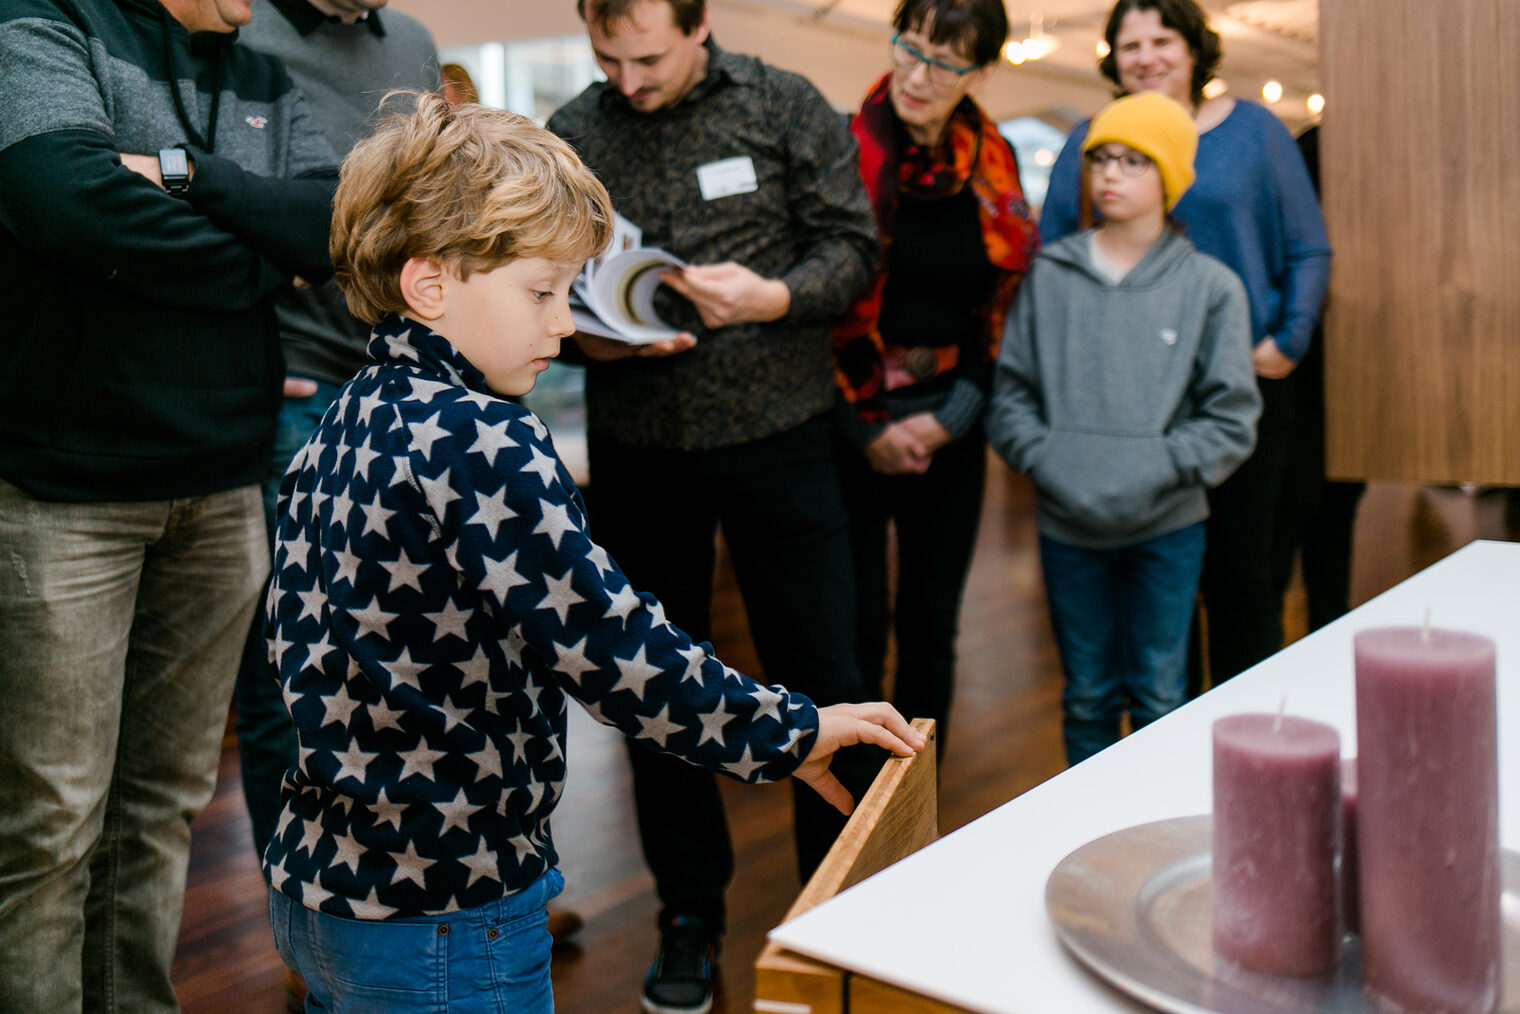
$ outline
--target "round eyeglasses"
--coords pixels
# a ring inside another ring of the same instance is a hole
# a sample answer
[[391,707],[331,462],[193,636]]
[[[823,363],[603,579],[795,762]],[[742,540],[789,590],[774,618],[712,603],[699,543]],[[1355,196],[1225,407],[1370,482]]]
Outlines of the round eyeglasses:
[[1093,149],[1084,153],[1084,161],[1089,173],[1098,174],[1104,172],[1111,163],[1117,163],[1122,174],[1131,177],[1140,177],[1153,165],[1153,160],[1145,154],[1130,150],[1118,154],[1102,149]]
[[891,41],[891,53],[893,62],[897,68],[911,72],[920,64],[924,65],[929,79],[933,84],[943,87],[950,87],[957,83],[960,79],[978,68],[974,66],[960,67],[928,56],[912,45],[901,40],[900,34],[895,34]]

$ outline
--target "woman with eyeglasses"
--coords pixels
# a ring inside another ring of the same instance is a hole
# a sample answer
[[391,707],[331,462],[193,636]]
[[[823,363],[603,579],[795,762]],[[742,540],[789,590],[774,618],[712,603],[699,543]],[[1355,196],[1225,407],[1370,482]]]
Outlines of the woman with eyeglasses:
[[[1231,267],[1245,284],[1250,306],[1253,364],[1264,403],[1255,453],[1233,476],[1210,493],[1206,559],[1201,587],[1207,621],[1209,673],[1216,685],[1276,652],[1282,643],[1281,602],[1274,580],[1274,535],[1288,450],[1293,407],[1288,376],[1307,351],[1326,289],[1331,255],[1319,206],[1301,155],[1287,129],[1262,105],[1226,96],[1206,97],[1203,91],[1223,56],[1219,38],[1194,0],[1118,0],[1104,29],[1109,50],[1098,65],[1122,95],[1154,91],[1170,96],[1191,112],[1199,132],[1195,183],[1172,212],[1196,247]],[[1043,241],[1050,244],[1084,226],[1082,150],[1089,124],[1075,128],[1053,168],[1041,221]],[[1196,695],[1201,661],[1195,640],[1190,689]]]
[[[860,165],[883,242],[880,273],[833,330],[840,391],[841,476],[850,515],[858,596],[858,655],[869,694],[882,685],[889,629],[895,630],[897,664],[893,700],[904,714],[938,721],[942,752],[952,693],[959,608],[980,515],[986,456],[981,417],[1007,309],[1039,246],[1038,233],[1021,190],[1014,153],[972,97],[991,77],[1009,28],[1001,0],[902,0],[894,13],[890,72],[872,87],[850,127],[860,146]],[[897,552],[896,600],[889,604],[888,529],[894,527]]]

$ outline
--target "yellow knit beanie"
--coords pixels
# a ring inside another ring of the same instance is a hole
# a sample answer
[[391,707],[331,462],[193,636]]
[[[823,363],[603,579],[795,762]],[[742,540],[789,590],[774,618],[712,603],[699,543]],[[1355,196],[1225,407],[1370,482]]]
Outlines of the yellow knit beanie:
[[1191,116],[1174,100],[1158,92],[1143,92],[1123,97],[1110,104],[1092,119],[1083,148],[1083,154],[1100,145],[1110,143],[1122,144],[1151,158],[1158,168],[1162,179],[1167,210],[1172,210],[1195,179],[1194,162],[1198,139],[1197,128]]

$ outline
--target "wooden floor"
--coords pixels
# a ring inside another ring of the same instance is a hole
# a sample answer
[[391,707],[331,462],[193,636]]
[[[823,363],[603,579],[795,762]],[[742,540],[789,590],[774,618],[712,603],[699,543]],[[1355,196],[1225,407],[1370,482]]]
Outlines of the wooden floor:
[[[1032,496],[1026,481],[994,460],[963,616],[958,681],[949,749],[941,764],[941,831],[953,830],[1060,771],[1059,670],[1045,612],[1036,548]],[[571,708],[568,788],[552,823],[568,886],[559,903],[586,918],[576,943],[557,952],[553,972],[560,1014],[611,1014],[636,1011],[639,984],[656,942],[653,927],[657,904],[635,840],[628,771],[620,737]],[[284,1011],[284,972],[270,942],[263,883],[256,867],[238,783],[236,750],[224,750],[216,798],[195,823],[189,882],[174,980],[187,1013]],[[1506,495],[1374,483],[1363,500],[1354,543],[1353,604],[1360,603],[1476,538],[1517,538]],[[750,967],[768,929],[777,922],[800,887],[792,858],[788,790],[783,786],[749,787],[723,782],[739,869],[729,894],[730,928],[723,954],[714,1014],[746,1014],[752,1009],[753,979]],[[754,666],[731,576],[723,573],[713,638],[723,659],[742,669]],[[1303,634],[1302,594],[1292,593],[1286,609],[1290,637]]]

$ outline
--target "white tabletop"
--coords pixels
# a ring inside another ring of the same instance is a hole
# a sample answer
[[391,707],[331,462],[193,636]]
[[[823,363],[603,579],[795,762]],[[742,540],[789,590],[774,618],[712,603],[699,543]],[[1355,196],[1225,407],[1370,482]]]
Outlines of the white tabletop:
[[1433,625],[1484,633],[1498,643],[1500,760],[1501,840],[1506,848],[1520,849],[1520,807],[1507,792],[1520,783],[1520,694],[1512,689],[1520,673],[1520,544],[1477,541],[1177,711],[770,933],[770,938],[797,952],[954,1005],[989,1014],[1083,1014],[1147,1010],[1094,977],[1061,947],[1046,914],[1043,897],[1046,878],[1062,857],[1095,838],[1137,824],[1210,811],[1210,726],[1216,717],[1239,712],[1277,710],[1285,695],[1287,712],[1328,722],[1341,732],[1343,756],[1355,755],[1351,637],[1371,626],[1419,624],[1429,606]]

